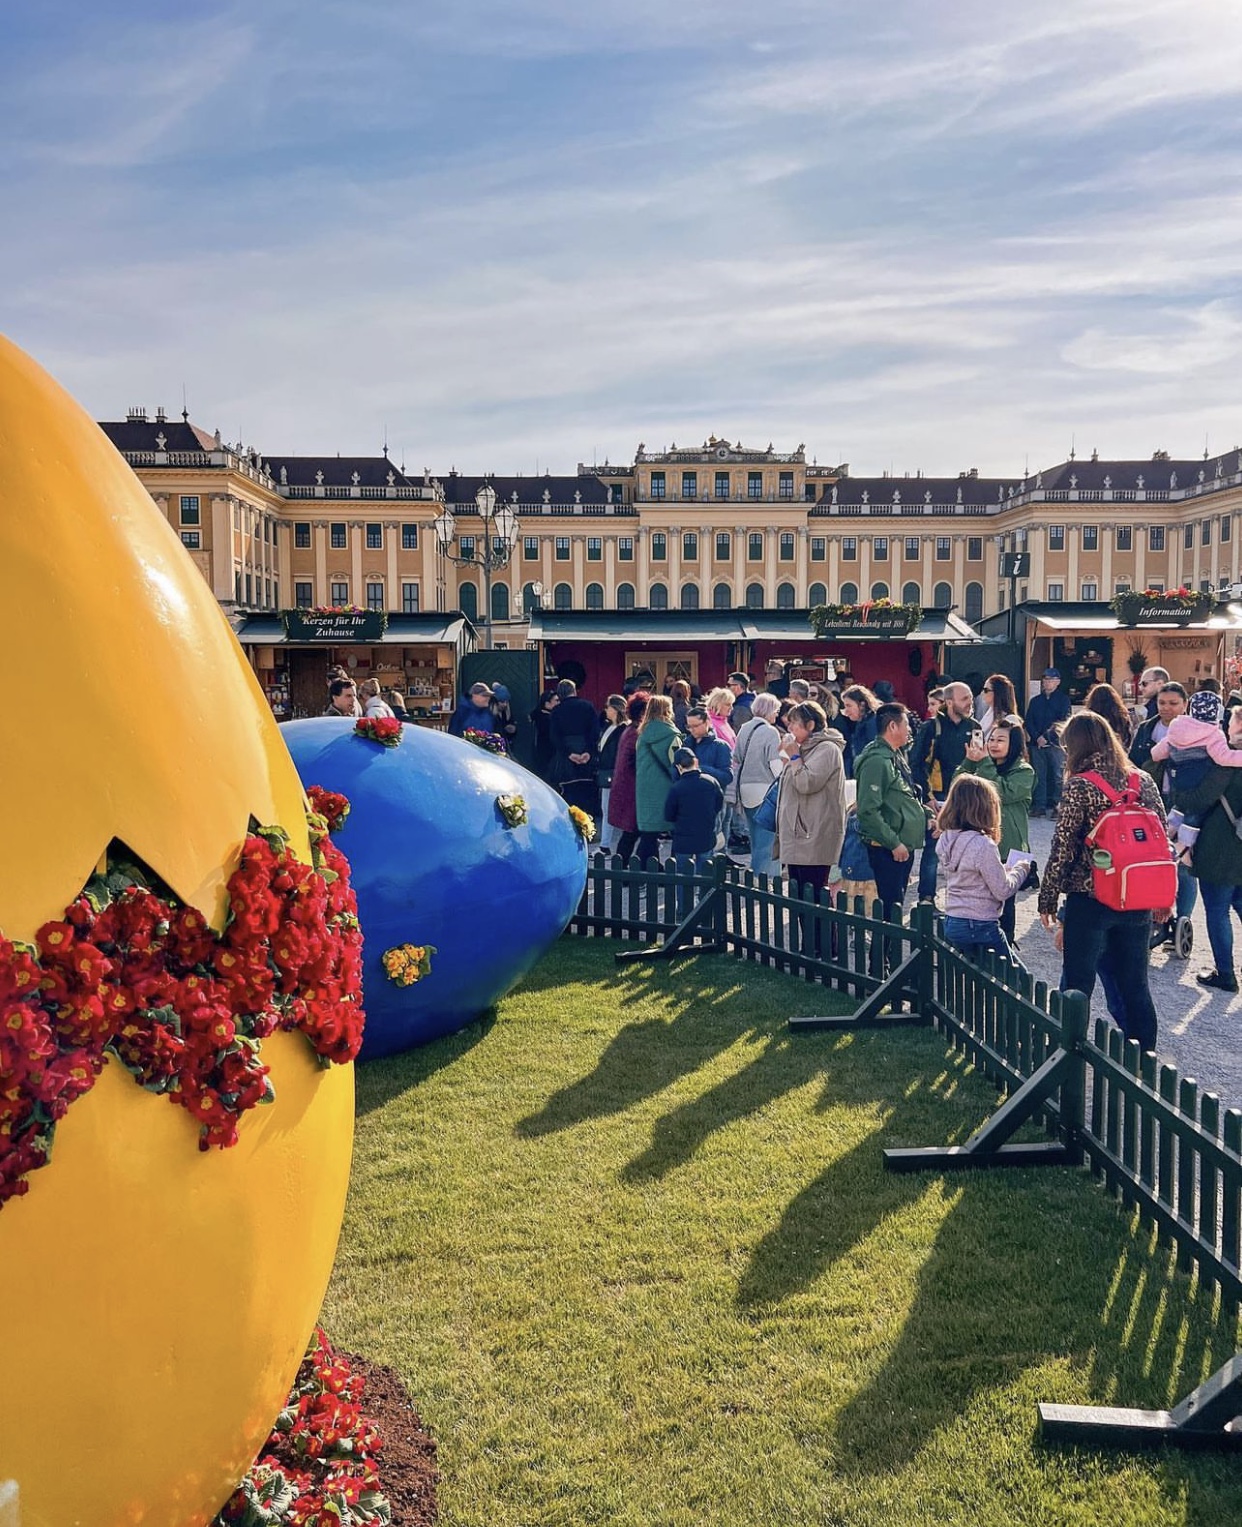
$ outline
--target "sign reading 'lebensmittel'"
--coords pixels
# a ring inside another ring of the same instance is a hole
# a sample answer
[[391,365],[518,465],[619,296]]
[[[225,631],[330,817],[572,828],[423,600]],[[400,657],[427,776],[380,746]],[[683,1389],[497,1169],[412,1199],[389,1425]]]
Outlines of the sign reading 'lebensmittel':
[[382,637],[386,624],[384,611],[313,610],[288,610],[281,615],[287,638],[292,641],[309,641],[331,644],[365,643],[378,640]]

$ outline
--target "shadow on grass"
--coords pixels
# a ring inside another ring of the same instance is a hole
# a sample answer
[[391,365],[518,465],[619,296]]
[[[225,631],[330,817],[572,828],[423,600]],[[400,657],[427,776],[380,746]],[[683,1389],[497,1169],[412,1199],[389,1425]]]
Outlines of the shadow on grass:
[[877,1375],[839,1413],[836,1432],[842,1467],[880,1475],[904,1468],[941,1428],[957,1422],[981,1393],[1051,1359],[1067,1359],[1089,1372],[1092,1402],[1161,1409],[1175,1403],[1234,1352],[1233,1323],[1213,1320],[1212,1301],[1172,1269],[1171,1258],[1121,1216],[1085,1173],[1066,1170],[962,1173],[954,1185],[960,1192],[920,1273],[916,1294],[898,1340]]
[[481,1017],[455,1033],[394,1055],[366,1061],[356,1067],[356,1115],[362,1117],[425,1081],[466,1054],[485,1038],[495,1022],[495,1010],[491,1009]]
[[608,992],[620,1008],[653,998],[662,1002],[673,1017],[646,1019],[628,1024],[607,1044],[592,1072],[552,1094],[539,1111],[520,1120],[514,1130],[520,1137],[533,1138],[570,1128],[585,1121],[615,1114],[656,1094],[748,1034],[766,1035],[772,1043],[783,1028],[785,1016],[755,1016],[727,1006],[742,994],[744,972],[724,957],[705,956],[680,961],[618,967],[616,986]]

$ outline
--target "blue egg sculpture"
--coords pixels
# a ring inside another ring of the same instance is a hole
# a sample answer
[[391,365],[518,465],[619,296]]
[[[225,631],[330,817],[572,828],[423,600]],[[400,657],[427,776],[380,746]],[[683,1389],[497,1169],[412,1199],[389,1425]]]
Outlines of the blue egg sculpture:
[[[280,728],[304,786],[317,785],[348,797],[352,811],[333,839],[350,861],[364,939],[363,991],[367,1020],[361,1060],[392,1054],[462,1028],[499,1000],[560,936],[580,901],[586,878],[587,848],[559,795],[524,767],[454,737],[406,724],[399,746],[389,748],[355,735],[352,720],[324,717],[287,722]],[[409,987],[396,986],[382,966],[385,950],[404,944],[436,946],[429,973]],[[496,800],[501,795],[521,795],[529,818],[517,827],[506,826]]]

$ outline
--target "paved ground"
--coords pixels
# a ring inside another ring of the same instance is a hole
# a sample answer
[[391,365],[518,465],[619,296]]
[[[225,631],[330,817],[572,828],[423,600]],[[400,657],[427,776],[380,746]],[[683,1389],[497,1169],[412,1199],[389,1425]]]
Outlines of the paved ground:
[[[1193,917],[1195,932],[1194,948],[1189,959],[1184,961],[1163,949],[1153,951],[1149,966],[1149,979],[1159,1022],[1157,1049],[1162,1058],[1174,1063],[1182,1075],[1217,1093],[1226,1105],[1242,1107],[1242,995],[1232,995],[1199,986],[1194,976],[1213,967],[1201,903],[1197,902]],[[1019,896],[1016,924],[1021,958],[1034,975],[1054,986],[1059,982],[1060,956],[1038,919],[1035,892]],[[1031,846],[1041,867],[1047,862],[1054,824],[1043,818],[1031,822]],[[1093,1016],[1108,1017],[1098,986],[1093,999]],[[1242,947],[1242,931],[1235,922],[1235,962]]]

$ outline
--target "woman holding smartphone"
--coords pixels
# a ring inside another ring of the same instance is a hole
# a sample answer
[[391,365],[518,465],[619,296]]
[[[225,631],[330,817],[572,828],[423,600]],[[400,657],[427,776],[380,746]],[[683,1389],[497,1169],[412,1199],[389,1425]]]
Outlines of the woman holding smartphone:
[[[997,791],[1001,804],[1001,832],[998,847],[1003,862],[1011,852],[1029,852],[1029,817],[1035,782],[1034,769],[1028,761],[1024,731],[1019,721],[1006,718],[994,723],[985,743],[982,733],[973,733],[968,742],[965,759],[954,775],[975,774],[991,783]],[[1014,898],[1007,898],[1000,915],[1000,927],[1011,945],[1016,945]]]

